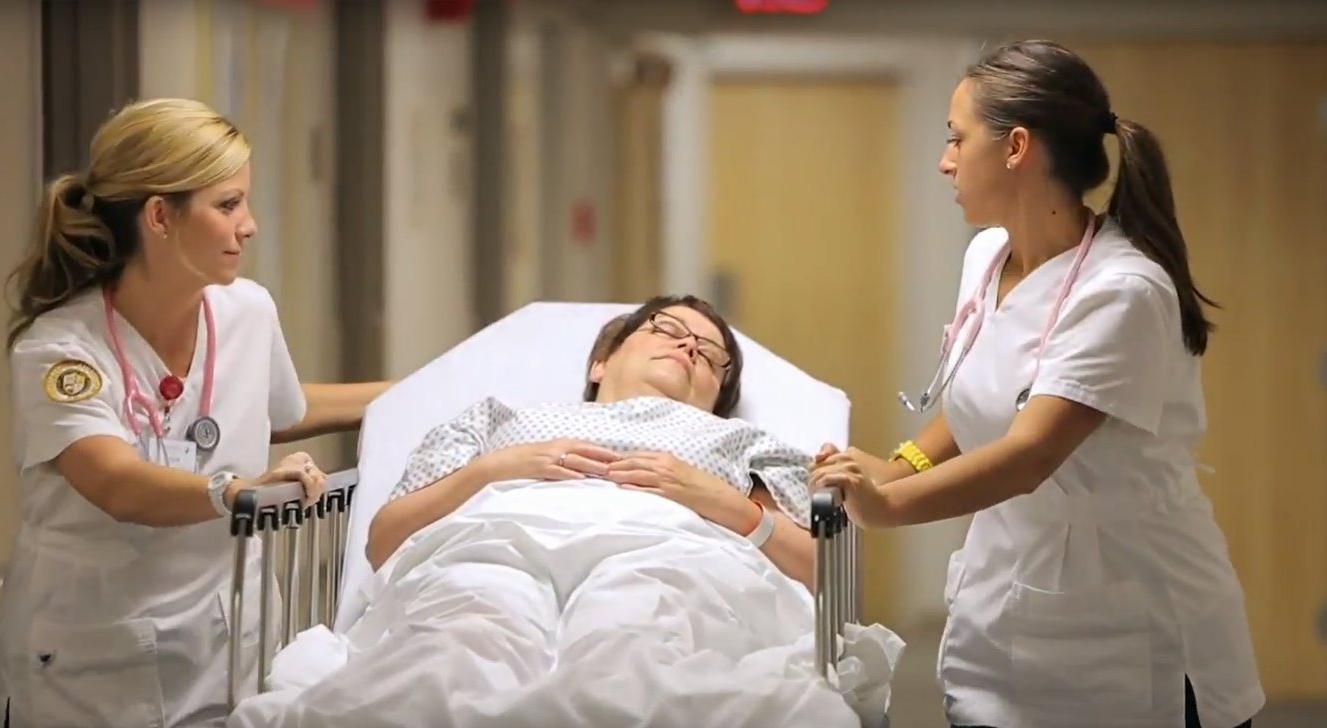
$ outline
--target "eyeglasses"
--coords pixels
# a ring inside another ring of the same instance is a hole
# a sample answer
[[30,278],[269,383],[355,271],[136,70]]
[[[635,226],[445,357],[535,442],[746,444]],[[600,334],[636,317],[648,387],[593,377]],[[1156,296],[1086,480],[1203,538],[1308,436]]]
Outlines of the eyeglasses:
[[689,329],[685,323],[676,317],[663,311],[652,313],[648,320],[652,333],[658,334],[674,339],[694,338],[697,343],[697,350],[701,357],[705,359],[712,370],[725,370],[731,365],[731,357],[724,347],[710,339],[697,335]]

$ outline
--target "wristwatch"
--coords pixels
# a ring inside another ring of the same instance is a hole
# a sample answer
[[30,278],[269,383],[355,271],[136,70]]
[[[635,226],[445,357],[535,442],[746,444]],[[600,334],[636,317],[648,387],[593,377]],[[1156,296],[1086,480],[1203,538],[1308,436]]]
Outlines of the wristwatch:
[[207,492],[211,503],[218,515],[226,516],[230,514],[231,510],[225,502],[224,495],[226,490],[238,477],[235,473],[227,471],[219,471],[211,476],[208,481]]

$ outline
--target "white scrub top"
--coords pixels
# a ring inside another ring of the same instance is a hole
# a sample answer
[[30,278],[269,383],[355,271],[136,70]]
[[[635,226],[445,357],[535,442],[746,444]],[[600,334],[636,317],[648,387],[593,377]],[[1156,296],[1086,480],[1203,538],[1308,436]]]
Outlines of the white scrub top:
[[[229,595],[234,552],[227,519],[219,518],[190,526],[159,528],[118,522],[85,499],[55,470],[52,460],[78,439],[100,435],[117,437],[141,449],[157,440],[145,425],[141,444],[123,420],[124,385],[108,335],[101,291],[94,288],[39,318],[11,350],[17,466],[21,483],[21,526],[0,601],[0,703],[9,696],[14,726],[151,726],[218,723],[225,718]],[[306,405],[269,293],[251,280],[238,280],[233,285],[208,287],[205,293],[214,313],[217,349],[211,415],[220,424],[221,442],[211,454],[199,453],[198,470],[205,475],[226,469],[245,477],[259,476],[268,469],[270,432],[299,422]],[[176,401],[166,425],[167,438],[184,439],[186,428],[198,416],[207,342],[205,323],[200,309],[197,344],[183,395]],[[168,369],[139,333],[116,312],[116,329],[141,391],[153,398]],[[245,648],[257,642],[256,609],[246,609]],[[248,594],[256,596],[258,569],[251,565]],[[72,370],[71,380],[62,385],[58,376]]]
[[[1102,411],[1109,417],[1038,489],[975,514],[964,545],[951,559],[945,597],[950,611],[937,665],[949,721],[957,725],[1147,727],[1184,725],[1184,679],[1190,677],[1203,726],[1229,728],[1251,717],[1263,704],[1241,591],[1209,502],[1199,488],[1191,452],[1206,427],[1198,360],[1184,349],[1176,291],[1167,273],[1129,243],[1113,220],[1105,220],[1050,335],[1035,384],[1032,380],[1038,342],[1076,251],[1068,251],[1035,269],[995,307],[998,275],[986,292],[985,324],[944,398],[944,414],[959,448],[965,453],[1004,436],[1013,419],[1017,394],[1031,383],[1032,395],[1055,395]],[[968,300],[1008,235],[997,227],[977,234],[966,254],[959,301]]]

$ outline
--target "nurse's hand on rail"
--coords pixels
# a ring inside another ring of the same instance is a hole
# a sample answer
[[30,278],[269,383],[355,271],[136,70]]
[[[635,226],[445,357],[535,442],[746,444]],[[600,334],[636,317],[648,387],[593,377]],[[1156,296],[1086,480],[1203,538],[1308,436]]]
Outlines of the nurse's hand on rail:
[[844,504],[850,518],[857,524],[863,524],[862,513],[867,504],[879,499],[878,486],[870,475],[864,453],[856,448],[850,448],[846,451],[839,451],[834,445],[824,445],[813,462],[808,486],[812,493],[819,489],[832,486],[839,487],[844,496]]
[[297,452],[286,456],[273,468],[259,478],[252,480],[235,480],[226,491],[225,497],[227,504],[232,504],[237,490],[248,487],[258,487],[291,481],[298,481],[303,488],[305,505],[309,505],[317,501],[326,488],[326,474],[316,466],[311,456],[303,452]]
[[608,464],[620,458],[615,452],[588,442],[571,439],[560,439],[546,442],[514,446],[484,454],[476,459],[473,463],[488,470],[490,480],[534,479],[539,480],[562,480],[581,479],[587,476],[604,477],[608,471]]

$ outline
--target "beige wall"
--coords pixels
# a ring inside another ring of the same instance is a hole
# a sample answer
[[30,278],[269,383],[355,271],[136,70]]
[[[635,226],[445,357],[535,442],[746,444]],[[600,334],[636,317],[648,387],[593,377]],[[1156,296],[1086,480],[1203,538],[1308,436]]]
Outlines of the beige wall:
[[[0,57],[0,76],[7,79],[0,94],[0,158],[6,162],[0,166],[0,218],[9,221],[9,233],[0,237],[0,270],[9,273],[34,235],[31,228],[40,193],[40,12],[36,0],[14,0],[0,4],[0,47],[7,49]],[[17,521],[18,485],[11,452],[13,418],[8,356],[0,359],[0,460],[0,563],[7,562]],[[7,306],[5,320],[9,320]]]
[[542,156],[543,99],[540,80],[542,43],[539,23],[526,12],[517,12],[511,20],[506,41],[506,68],[504,149],[503,202],[504,226],[503,312],[511,311],[541,297],[542,223],[544,160]]
[[[298,372],[305,382],[340,381],[341,328],[335,316],[336,289],[334,211],[333,206],[335,177],[334,40],[331,9],[326,3],[314,11],[291,15],[285,56],[282,102],[277,117],[271,120],[276,140],[267,155],[276,171],[273,182],[281,191],[282,215],[266,227],[268,241],[278,255],[267,277],[280,308],[284,331]],[[274,448],[274,457],[298,449],[307,450],[328,470],[352,466],[354,462],[345,462],[341,442],[355,435],[322,438]]]
[[[608,193],[612,171],[612,113],[608,47],[602,37],[593,29],[579,22],[569,22],[562,26],[560,45],[554,49],[559,55],[564,80],[563,95],[552,108],[560,117],[559,134],[550,141],[559,148],[562,161],[560,173],[551,179],[545,192],[553,201],[544,244],[549,284],[545,293],[546,298],[589,301],[606,299],[613,291],[608,279],[613,269],[609,236],[611,229],[611,199]],[[575,232],[577,210],[588,210],[593,216],[594,235],[589,238]]]
[[140,0],[139,9],[139,59],[140,96],[163,97],[199,97],[198,66],[198,52],[196,52],[198,0]]
[[[612,295],[612,204],[613,124],[610,70],[611,39],[589,21],[584,0],[535,0],[512,5],[507,48],[507,111],[504,225],[509,265],[504,271],[504,304],[511,310],[531,300],[604,300]],[[588,209],[595,220],[593,237],[578,237],[573,229],[576,209]]]
[[470,32],[467,25],[425,22],[419,3],[393,2],[386,5],[385,36],[384,190],[385,358],[387,375],[396,378],[410,373],[471,333],[475,318],[472,308],[471,280],[472,138],[466,125],[470,101]]

